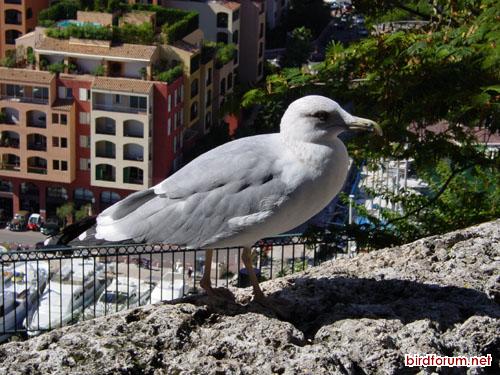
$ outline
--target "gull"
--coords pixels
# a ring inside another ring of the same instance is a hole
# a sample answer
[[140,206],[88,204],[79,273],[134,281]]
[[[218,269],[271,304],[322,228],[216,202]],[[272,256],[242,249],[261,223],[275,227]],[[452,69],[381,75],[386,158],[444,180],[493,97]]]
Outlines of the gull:
[[216,290],[212,288],[210,276],[213,249],[223,247],[243,247],[242,260],[248,272],[253,289],[254,300],[261,301],[265,299],[252,265],[251,248],[258,240],[280,234],[299,226],[319,212],[335,197],[342,188],[348,172],[348,155],[345,145],[337,136],[346,130],[363,131],[381,130],[375,122],[351,115],[340,107],[334,100],[321,96],[312,95],[300,98],[289,105],[282,118],[279,133],[260,135],[238,139],[213,149],[195,159],[157,185],[133,194],[109,207],[96,217],[95,224],[69,243],[73,245],[120,243],[157,243],[174,244],[188,248],[206,250],[204,273],[199,285],[210,295],[216,295]]

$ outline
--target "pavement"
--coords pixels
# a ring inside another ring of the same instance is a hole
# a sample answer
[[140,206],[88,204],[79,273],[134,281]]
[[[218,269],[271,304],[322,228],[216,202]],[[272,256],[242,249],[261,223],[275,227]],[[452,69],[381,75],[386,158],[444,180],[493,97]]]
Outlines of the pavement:
[[9,245],[14,248],[17,247],[17,244],[20,244],[24,246],[34,247],[37,242],[44,241],[47,237],[39,232],[29,231],[22,231],[18,232],[9,230],[5,228],[0,229],[0,245],[5,246],[5,244]]

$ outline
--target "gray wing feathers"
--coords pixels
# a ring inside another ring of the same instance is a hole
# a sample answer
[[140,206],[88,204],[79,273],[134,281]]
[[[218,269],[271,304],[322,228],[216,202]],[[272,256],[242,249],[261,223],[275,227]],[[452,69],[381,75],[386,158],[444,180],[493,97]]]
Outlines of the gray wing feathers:
[[162,242],[194,247],[200,247],[231,236],[253,224],[259,223],[286,199],[285,185],[280,181],[280,173],[272,163],[273,158],[261,152],[254,142],[250,143],[236,141],[222,146],[198,158],[156,186],[144,191],[133,194],[104,211],[97,219],[97,236],[110,241],[118,241],[132,239],[138,242]]

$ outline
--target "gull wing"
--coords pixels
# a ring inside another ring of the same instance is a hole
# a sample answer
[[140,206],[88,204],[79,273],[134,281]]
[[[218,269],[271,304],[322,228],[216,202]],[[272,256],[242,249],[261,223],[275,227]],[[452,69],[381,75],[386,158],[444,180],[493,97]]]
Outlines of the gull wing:
[[272,214],[274,210],[287,199],[288,194],[286,186],[281,180],[282,165],[277,161],[276,153],[283,151],[280,138],[275,135],[265,135],[246,138],[231,142],[205,153],[159,184],[147,190],[135,193],[107,209],[97,217],[96,237],[109,241],[120,241],[131,239],[137,242],[159,242],[176,244],[191,247],[202,247],[230,237],[260,223]]

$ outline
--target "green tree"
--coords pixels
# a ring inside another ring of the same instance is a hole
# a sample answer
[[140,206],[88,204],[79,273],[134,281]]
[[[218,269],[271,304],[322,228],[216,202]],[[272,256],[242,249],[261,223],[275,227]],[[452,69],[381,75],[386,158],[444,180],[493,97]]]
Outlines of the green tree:
[[312,40],[312,35],[311,30],[305,27],[300,27],[293,30],[287,42],[286,48],[285,61],[285,66],[295,67],[299,67],[306,62],[311,52],[312,48],[311,42]]
[[[365,236],[366,242],[382,246],[388,242],[408,241],[425,234],[438,233],[498,217],[498,181],[500,158],[490,159],[477,145],[474,135],[478,128],[489,134],[500,131],[500,47],[498,43],[500,36],[500,2],[492,0],[467,0],[455,2],[437,0],[431,3],[416,1],[399,2],[390,0],[366,1],[355,1],[356,7],[370,16],[374,23],[396,9],[402,17],[429,20],[427,27],[372,36],[348,47],[333,43],[327,48],[325,61],[314,75],[299,71],[284,70],[267,78],[266,88],[248,92],[242,102],[262,105],[261,117],[277,116],[276,107],[281,111],[295,98],[309,93],[322,94],[332,98],[341,104],[350,104],[357,115],[377,120],[384,128],[384,137],[379,139],[362,137],[349,142],[350,155],[358,162],[364,160],[370,165],[381,158],[413,159],[418,174],[431,181],[431,193],[427,196],[409,196],[401,197],[406,214],[402,216],[387,212],[381,221],[373,220],[377,227],[369,226],[359,236]],[[445,131],[439,133],[431,131],[431,126],[437,123],[447,123]],[[491,210],[477,203],[478,197],[492,203]],[[391,192],[379,191],[376,193],[389,195]],[[470,178],[475,184],[468,183]]]
[[75,211],[73,202],[67,202],[56,209],[56,215],[62,220],[64,228],[67,224],[68,224],[72,222],[73,219],[74,209]]

